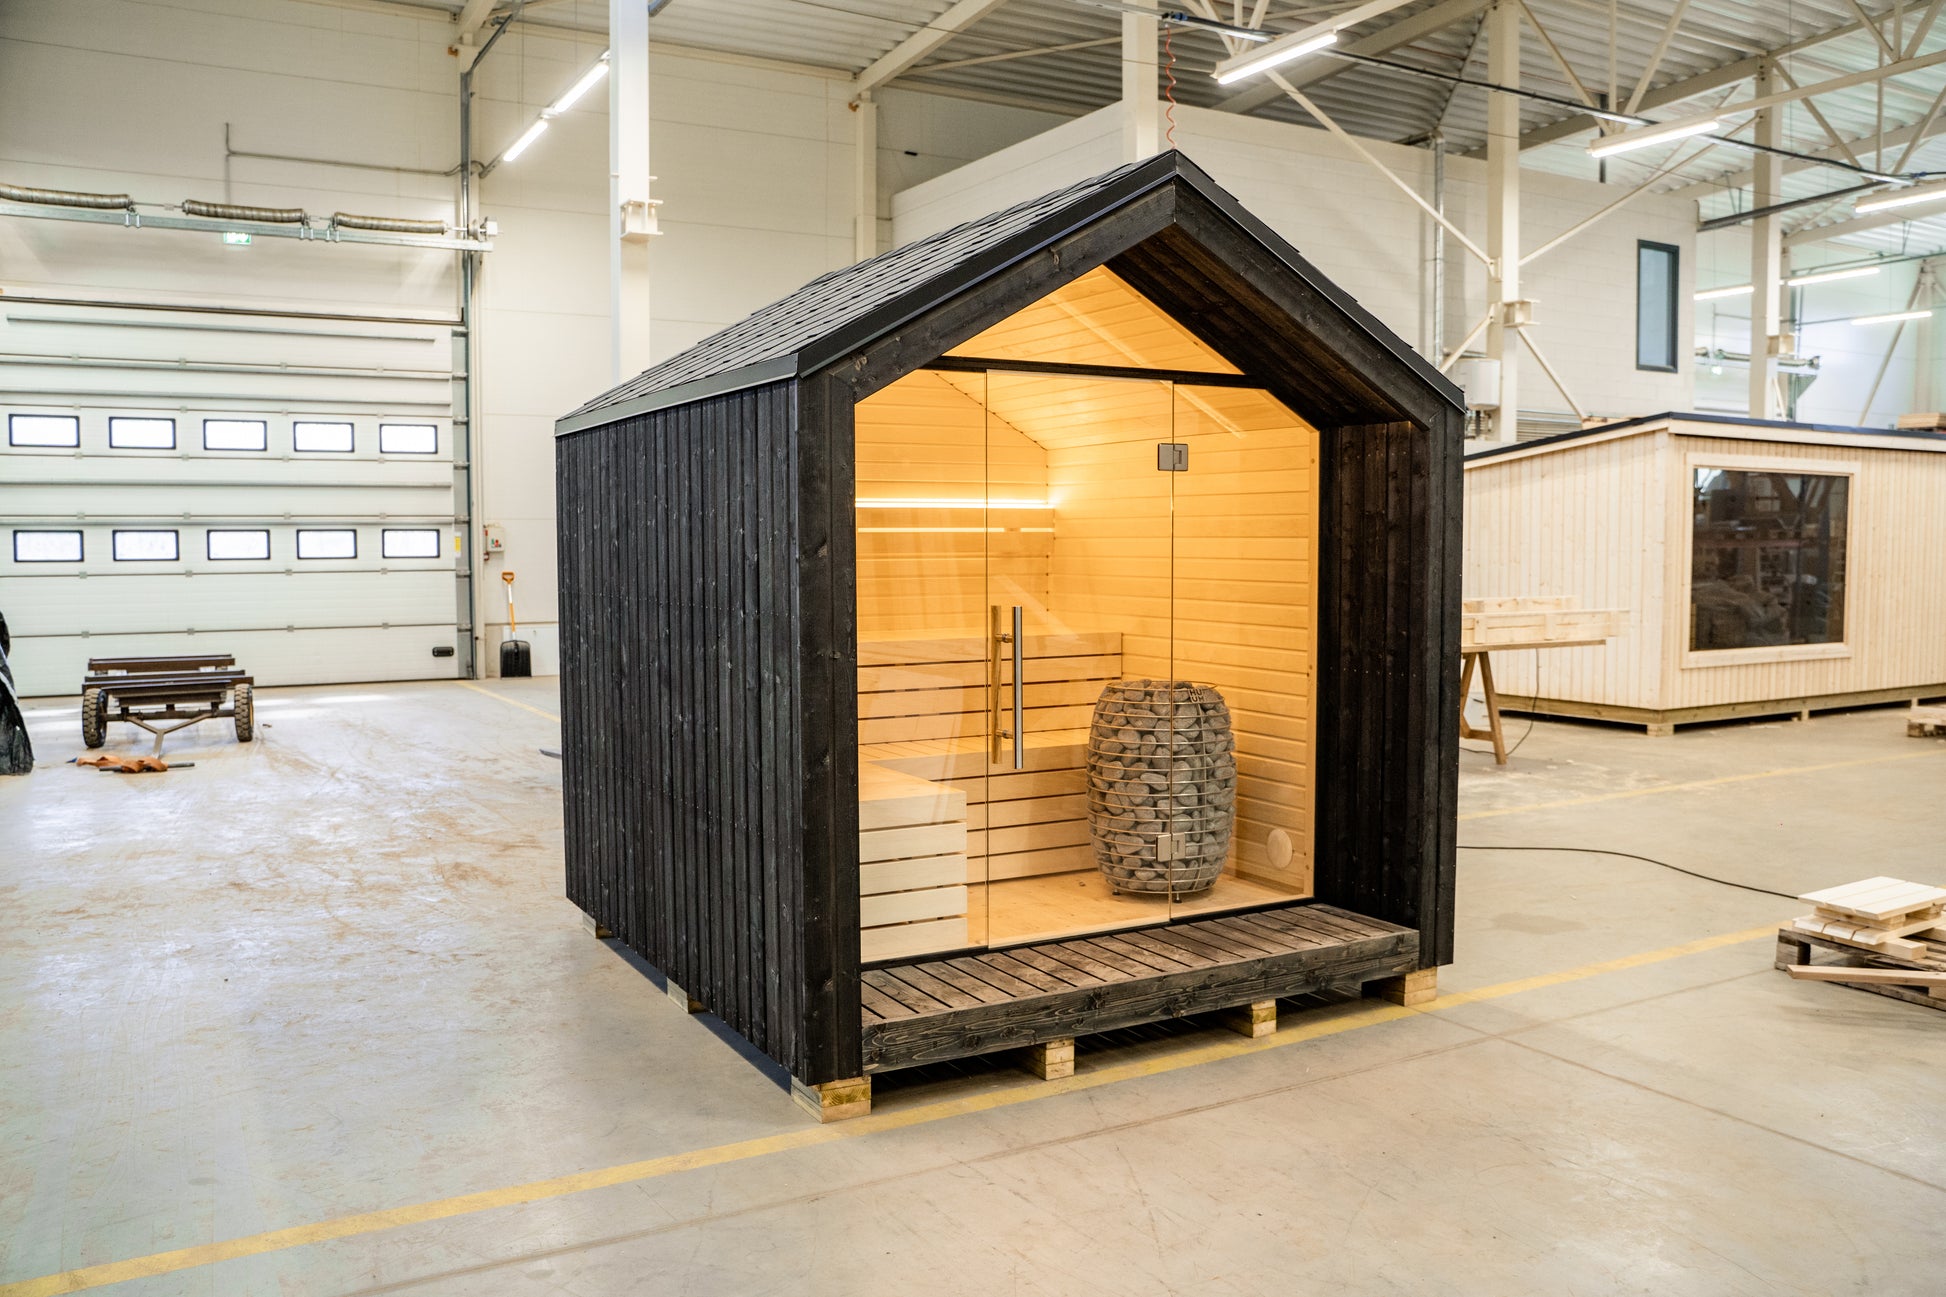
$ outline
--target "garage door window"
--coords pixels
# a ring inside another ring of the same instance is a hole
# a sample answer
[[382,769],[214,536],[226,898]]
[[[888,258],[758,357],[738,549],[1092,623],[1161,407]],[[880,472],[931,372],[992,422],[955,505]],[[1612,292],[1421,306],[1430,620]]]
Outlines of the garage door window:
[[9,444],[15,446],[78,447],[80,442],[79,433],[79,418],[74,416],[10,414],[8,420]]
[[16,562],[81,562],[83,557],[83,533],[79,531],[26,531],[16,530],[13,534],[13,556]]
[[112,542],[113,557],[117,561],[177,561],[179,557],[179,536],[176,530],[118,530],[113,533]]
[[175,421],[170,418],[126,417],[111,417],[109,421],[109,444],[112,449],[173,449],[176,445]]
[[270,556],[269,531],[259,529],[211,529],[206,534],[207,558],[214,561],[267,560]]
[[389,529],[382,530],[382,556],[386,558],[438,558],[440,550],[440,532],[436,529]]
[[357,553],[356,532],[350,529],[299,529],[296,534],[297,555],[299,559],[315,560],[322,559],[354,559]]
[[315,453],[351,453],[354,449],[354,424],[347,422],[316,422],[306,421],[293,424],[293,444],[296,452]]
[[437,426],[430,424],[380,424],[380,452],[386,454],[434,454],[437,450]]
[[267,424],[260,420],[204,420],[204,449],[215,450],[262,451],[267,450]]

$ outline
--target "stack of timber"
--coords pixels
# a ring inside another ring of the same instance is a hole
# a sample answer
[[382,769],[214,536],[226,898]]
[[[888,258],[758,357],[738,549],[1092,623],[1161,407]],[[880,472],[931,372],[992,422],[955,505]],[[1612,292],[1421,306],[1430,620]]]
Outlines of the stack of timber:
[[[1946,1008],[1946,889],[1881,876],[1801,895],[1815,910],[1779,930],[1777,965],[1798,979],[1830,981],[1938,1008]],[[1836,954],[1836,962],[1812,963],[1814,951]]]
[[1521,596],[1466,599],[1462,603],[1462,652],[1473,652],[1518,647],[1586,645],[1598,643],[1623,633],[1625,609],[1581,609],[1575,596]]
[[1896,427],[1901,430],[1946,430],[1946,412],[1916,412],[1898,416]]
[[1915,703],[1908,712],[1906,718],[1907,737],[1923,737],[1946,736],[1946,705],[1923,706]]

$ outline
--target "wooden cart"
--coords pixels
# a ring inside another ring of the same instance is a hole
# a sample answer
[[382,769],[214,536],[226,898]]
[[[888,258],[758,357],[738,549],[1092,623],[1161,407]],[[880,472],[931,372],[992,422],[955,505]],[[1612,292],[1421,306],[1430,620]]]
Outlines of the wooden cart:
[[81,713],[83,741],[89,748],[100,748],[104,743],[109,722],[128,722],[155,735],[155,751],[159,756],[164,736],[205,720],[231,718],[238,742],[250,742],[254,736],[253,680],[235,667],[235,657],[222,654],[89,659],[89,674],[83,679]]

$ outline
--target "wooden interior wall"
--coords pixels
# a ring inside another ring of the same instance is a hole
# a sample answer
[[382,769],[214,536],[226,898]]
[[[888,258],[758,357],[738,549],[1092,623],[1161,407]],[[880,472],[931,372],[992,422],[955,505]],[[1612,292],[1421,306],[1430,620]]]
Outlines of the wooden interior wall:
[[797,475],[802,461],[790,384],[780,384],[700,401],[557,440],[561,607],[564,825],[567,897],[762,1050],[802,1077],[829,1080],[847,1050],[857,1053],[854,956],[849,1042],[840,1020],[826,1026],[835,971],[816,945],[830,901],[811,894],[806,839],[832,812],[812,810],[806,758],[810,703],[800,653],[804,538]]
[[[1830,444],[1802,444],[1700,435],[1708,425],[1689,424],[1699,435],[1682,435],[1680,423],[1672,436],[1664,484],[1671,527],[1663,576],[1666,591],[1662,627],[1665,708],[1809,697],[1946,683],[1946,581],[1940,580],[1946,547],[1946,454]],[[1691,455],[1718,456],[1741,467],[1752,460],[1782,468],[1850,463],[1858,466],[1850,488],[1845,623],[1850,656],[1718,665],[1685,664],[1690,614],[1687,530],[1692,519],[1688,462]]]
[[[1054,429],[1034,418],[1031,434],[1050,440],[1050,489],[1057,502],[1051,585],[1054,607],[1075,631],[1120,630],[1127,675],[1191,679],[1217,686],[1229,703],[1237,744],[1239,783],[1235,865],[1240,873],[1302,893],[1310,891],[1313,770],[1317,433],[1270,397],[1247,389],[1182,389],[1118,382],[1093,385],[1100,402],[1086,421],[1078,407]],[[1189,470],[1183,474],[1157,471],[1155,444],[1168,440],[1189,445]],[[1273,856],[1272,833],[1284,834]]]
[[[1584,608],[1626,609],[1626,632],[1604,645],[1492,656],[1497,688],[1505,701],[1545,697],[1642,708],[1659,708],[1663,661],[1663,574],[1671,538],[1664,433],[1651,429],[1636,435],[1536,455],[1486,459],[1466,467],[1464,597],[1573,595]],[[1679,513],[1684,526],[1689,516],[1686,504]]]

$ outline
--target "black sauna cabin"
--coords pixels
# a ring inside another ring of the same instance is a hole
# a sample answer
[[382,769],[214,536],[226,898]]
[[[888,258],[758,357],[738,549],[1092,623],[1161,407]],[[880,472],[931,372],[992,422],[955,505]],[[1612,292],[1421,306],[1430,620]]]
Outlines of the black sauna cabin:
[[1218,1009],[1260,1035],[1278,997],[1364,983],[1415,999],[1452,952],[1458,697],[1462,400],[1456,388],[1185,158],[1168,152],[826,275],[591,402],[557,424],[567,897],[666,975],[678,998],[714,1013],[791,1073],[798,1098],[826,1118],[866,1111],[874,1072],[1016,1048],[1058,1075],[1077,1035]]

